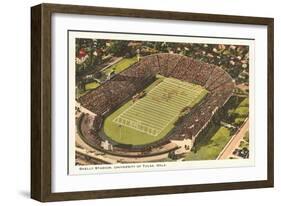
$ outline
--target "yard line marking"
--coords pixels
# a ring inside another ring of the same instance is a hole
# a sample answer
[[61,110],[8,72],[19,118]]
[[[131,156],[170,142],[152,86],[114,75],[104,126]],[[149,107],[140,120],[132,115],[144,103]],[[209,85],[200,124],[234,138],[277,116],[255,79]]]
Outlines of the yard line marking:
[[117,124],[125,126],[150,135],[155,136],[159,135],[170,123],[176,120],[181,112],[182,109],[192,104],[201,94],[205,90],[198,86],[177,80],[176,79],[166,78],[149,91],[146,96],[138,100],[127,108],[112,121]]

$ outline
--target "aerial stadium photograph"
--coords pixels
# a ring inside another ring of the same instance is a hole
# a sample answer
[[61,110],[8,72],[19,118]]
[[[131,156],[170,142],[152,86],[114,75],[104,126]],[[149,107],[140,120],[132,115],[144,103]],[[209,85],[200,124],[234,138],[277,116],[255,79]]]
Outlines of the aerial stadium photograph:
[[78,35],[71,39],[73,45],[69,47],[69,64],[73,66],[73,70],[70,74],[69,99],[70,103],[69,110],[73,113],[69,117],[75,126],[73,141],[70,141],[70,163],[82,170],[90,166],[94,168],[106,168],[113,165],[124,165],[145,164],[161,166],[166,166],[171,163],[179,165],[187,165],[193,162],[217,162],[226,160],[230,162],[248,160],[251,154],[249,120],[250,45],[239,41],[228,41],[221,39],[209,41],[205,39],[194,41],[190,38],[178,41],[172,41],[163,37],[158,40],[146,38],[138,38],[137,33],[133,39],[122,35],[118,38],[114,38],[117,34],[112,34],[112,38],[101,37]]

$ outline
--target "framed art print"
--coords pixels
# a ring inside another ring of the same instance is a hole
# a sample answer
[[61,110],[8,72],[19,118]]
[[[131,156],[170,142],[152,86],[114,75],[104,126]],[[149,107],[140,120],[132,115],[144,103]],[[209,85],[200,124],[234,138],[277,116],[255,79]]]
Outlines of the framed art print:
[[31,197],[40,201],[51,201],[161,194],[269,187],[273,186],[273,20],[269,18],[203,14],[65,5],[42,4],[31,8],[32,40],[32,101]]

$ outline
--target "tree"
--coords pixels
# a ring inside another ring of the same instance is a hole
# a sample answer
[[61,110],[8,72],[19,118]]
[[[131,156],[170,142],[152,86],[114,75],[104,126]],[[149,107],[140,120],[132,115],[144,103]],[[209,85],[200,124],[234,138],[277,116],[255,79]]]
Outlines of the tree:
[[130,42],[126,41],[119,41],[117,40],[113,42],[110,48],[110,53],[114,54],[114,56],[125,56],[126,53],[131,51],[129,51],[128,43]]
[[96,79],[100,79],[102,76],[102,72],[99,71],[95,73],[94,76]]

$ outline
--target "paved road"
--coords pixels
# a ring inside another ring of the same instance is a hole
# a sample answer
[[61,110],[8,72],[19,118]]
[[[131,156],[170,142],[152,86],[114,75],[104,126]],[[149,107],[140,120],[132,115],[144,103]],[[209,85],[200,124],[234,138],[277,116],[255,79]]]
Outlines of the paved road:
[[239,145],[241,140],[243,140],[243,136],[244,138],[246,132],[248,131],[249,127],[249,119],[247,119],[247,120],[244,124],[240,129],[238,133],[234,136],[232,138],[225,147],[222,151],[220,155],[219,155],[217,159],[229,159],[229,157],[231,157],[233,152]]
[[92,115],[94,118],[96,115],[96,114],[82,106],[81,105],[80,103],[76,101],[75,106],[79,108],[81,112]]
[[[144,162],[159,161],[168,157],[168,153],[151,156],[143,157],[122,157],[108,154],[104,154],[104,153],[97,150],[91,147],[83,141],[77,133],[76,134],[76,144],[83,148],[84,149],[79,149],[78,147],[79,152],[83,153],[84,155],[91,156],[93,157],[112,164],[119,162],[133,163],[137,163],[137,162],[141,163]],[[76,149],[77,151],[77,146]],[[102,155],[100,154],[103,153]]]

